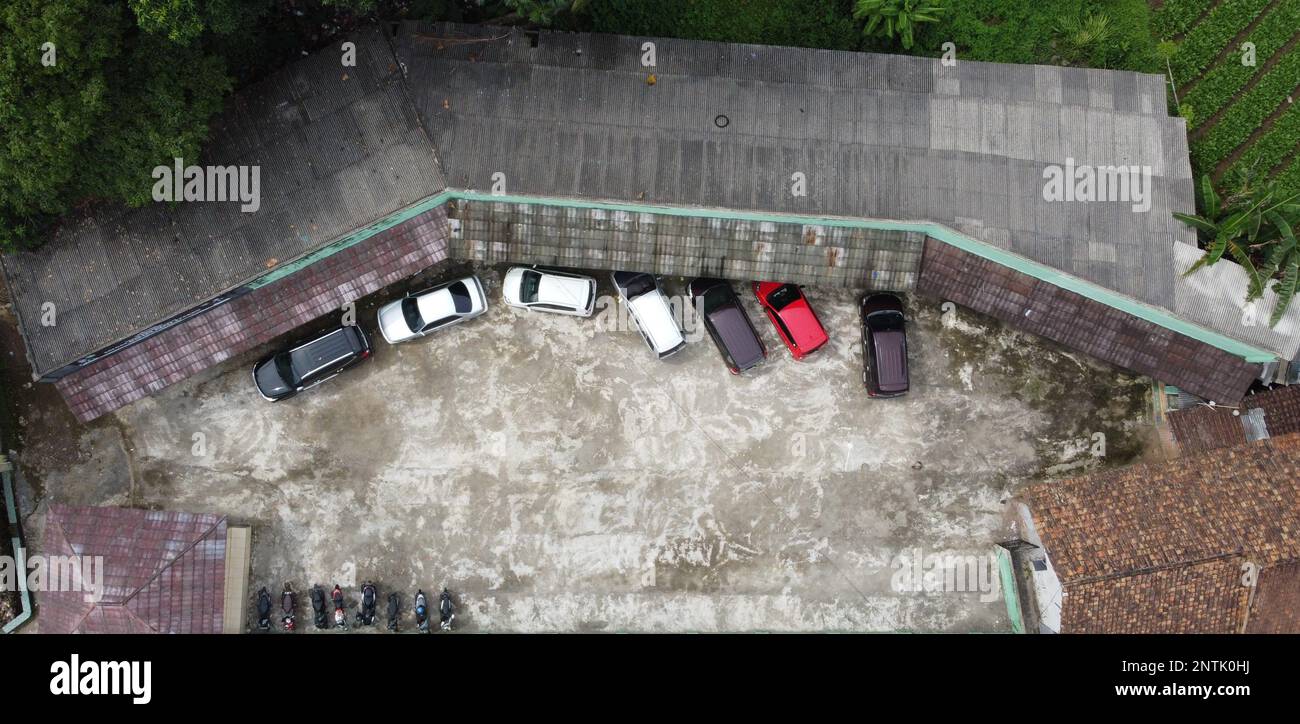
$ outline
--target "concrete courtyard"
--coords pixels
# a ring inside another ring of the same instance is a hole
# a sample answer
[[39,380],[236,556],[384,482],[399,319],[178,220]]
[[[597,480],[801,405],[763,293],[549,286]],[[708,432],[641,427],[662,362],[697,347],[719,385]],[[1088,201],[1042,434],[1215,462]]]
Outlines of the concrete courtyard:
[[[769,362],[744,377],[731,376],[704,330],[687,331],[692,344],[670,360],[656,361],[636,332],[621,328],[616,304],[587,320],[514,310],[500,302],[501,268],[479,268],[491,305],[484,317],[416,342],[389,347],[373,328],[378,299],[366,300],[358,317],[375,345],[374,359],[292,400],[270,405],[254,391],[249,368],[267,349],[222,365],[87,426],[67,426],[56,413],[33,408],[25,414],[21,501],[28,538],[39,549],[42,512],[49,502],[139,506],[225,514],[254,528],[251,591],[292,581],[299,591],[304,631],[311,613],[304,591],[313,583],[345,585],[354,604],[363,580],[378,583],[381,615],[388,592],[453,590],[463,631],[1008,631],[1001,592],[897,590],[896,575],[918,555],[974,556],[991,566],[990,545],[1008,534],[1001,501],[1030,479],[1130,461],[1143,453],[1150,383],[932,299],[908,298],[912,393],[898,400],[870,400],[861,384],[861,340],[853,292],[807,289],[833,341],[802,364],[791,359],[745,285],[736,285],[769,349]],[[684,281],[669,279],[665,291],[682,295]],[[613,294],[605,272],[595,272],[605,295]]]

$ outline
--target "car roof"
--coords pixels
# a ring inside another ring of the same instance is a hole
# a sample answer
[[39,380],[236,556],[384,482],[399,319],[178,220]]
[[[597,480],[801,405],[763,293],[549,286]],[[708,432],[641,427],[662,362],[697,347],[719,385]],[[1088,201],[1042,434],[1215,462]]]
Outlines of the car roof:
[[764,358],[764,348],[751,326],[744,311],[733,301],[709,313],[709,320],[735,364],[743,369]]
[[640,295],[628,303],[636,318],[637,324],[650,339],[656,350],[662,352],[677,346],[683,341],[683,337],[665,297],[658,292]]
[[892,392],[908,389],[908,378],[905,333],[898,329],[872,333],[872,338],[875,351],[875,375],[877,383],[883,391]]
[[785,323],[798,344],[802,347],[812,347],[822,343],[827,339],[826,333],[805,297],[802,297],[776,312]]
[[340,327],[290,351],[290,361],[296,374],[303,377],[345,357],[355,354],[347,327]]
[[538,291],[537,303],[554,304],[577,309],[585,308],[591,287],[588,279],[557,274],[542,270],[533,270],[541,275]]
[[454,299],[449,287],[445,287],[421,295],[416,298],[417,308],[422,319],[425,324],[456,314]]

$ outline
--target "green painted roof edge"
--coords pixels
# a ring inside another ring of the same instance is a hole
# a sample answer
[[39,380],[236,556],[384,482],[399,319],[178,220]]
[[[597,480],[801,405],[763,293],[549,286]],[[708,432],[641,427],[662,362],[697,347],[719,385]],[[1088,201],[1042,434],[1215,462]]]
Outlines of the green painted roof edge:
[[291,261],[278,265],[272,270],[244,284],[250,289],[258,289],[279,280],[334,254],[351,247],[379,233],[444,204],[452,195],[447,192],[443,192],[414,203],[301,256]]
[[939,223],[792,214],[781,212],[757,212],[718,208],[664,205],[517,194],[496,194],[460,189],[448,189],[397,211],[299,258],[284,264],[246,284],[253,289],[265,286],[374,235],[452,200],[550,206],[562,208],[595,209],[698,218],[717,218],[750,221],[923,233],[932,238],[996,263],[1235,355],[1250,363],[1265,363],[1277,360],[1278,355],[1178,318],[1170,313],[1017,254],[969,237]]

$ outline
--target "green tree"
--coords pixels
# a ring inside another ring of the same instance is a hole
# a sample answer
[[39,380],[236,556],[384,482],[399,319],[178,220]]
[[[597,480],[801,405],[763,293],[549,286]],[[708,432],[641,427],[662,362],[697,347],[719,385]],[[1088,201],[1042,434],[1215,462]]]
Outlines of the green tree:
[[1300,226],[1300,193],[1285,193],[1273,182],[1256,183],[1252,174],[1240,176],[1232,192],[1223,198],[1215,191],[1209,174],[1201,179],[1202,214],[1196,215],[1174,213],[1175,218],[1196,228],[1205,248],[1205,253],[1185,274],[1191,274],[1203,267],[1213,265],[1226,254],[1235,260],[1248,274],[1247,303],[1261,297],[1270,280],[1277,299],[1270,320],[1270,327],[1279,322],[1295,295],[1300,277],[1300,254],[1294,229]]
[[943,0],[857,0],[853,12],[854,19],[865,22],[862,31],[865,36],[880,36],[893,40],[896,36],[904,49],[910,50],[914,43],[914,31],[920,24],[937,22],[945,10]]
[[558,14],[562,12],[579,13],[587,4],[588,0],[504,0],[506,6],[510,8],[519,16],[528,22],[545,26],[550,25]]
[[230,87],[221,58],[206,54],[197,43],[179,46],[163,36],[140,32],[125,3],[100,0],[9,0],[0,7],[0,250],[35,245],[49,222],[83,199],[110,199],[137,205],[150,201],[151,169],[175,156],[197,158],[209,122]]
[[269,7],[269,0],[127,0],[128,5],[134,14],[139,27],[146,32],[164,35],[173,42],[187,44],[199,38],[206,32],[227,35],[246,28]]

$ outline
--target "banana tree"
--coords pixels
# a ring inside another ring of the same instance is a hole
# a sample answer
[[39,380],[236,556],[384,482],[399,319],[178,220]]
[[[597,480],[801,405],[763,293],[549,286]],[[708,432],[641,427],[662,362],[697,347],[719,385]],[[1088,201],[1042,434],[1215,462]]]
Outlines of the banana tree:
[[1247,302],[1260,298],[1267,286],[1277,295],[1269,326],[1276,326],[1296,294],[1300,273],[1300,252],[1294,230],[1300,223],[1300,193],[1285,193],[1274,182],[1255,186],[1247,176],[1242,180],[1236,191],[1221,199],[1207,174],[1201,179],[1202,215],[1174,213],[1174,217],[1196,228],[1205,243],[1205,253],[1184,275],[1190,275],[1201,268],[1217,263],[1226,253],[1244,269],[1248,277]]
[[914,42],[914,30],[919,24],[936,22],[945,10],[944,0],[857,0],[853,12],[854,19],[861,21],[866,20],[862,33],[868,36],[876,35],[892,39],[898,36],[904,49],[912,49]]

